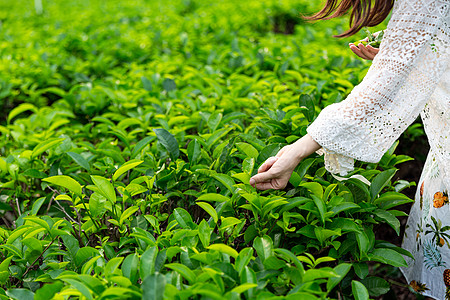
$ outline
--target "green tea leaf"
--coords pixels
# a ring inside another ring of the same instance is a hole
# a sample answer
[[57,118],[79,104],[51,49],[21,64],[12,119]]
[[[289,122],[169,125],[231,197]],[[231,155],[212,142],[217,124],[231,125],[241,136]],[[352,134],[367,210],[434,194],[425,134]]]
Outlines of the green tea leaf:
[[207,249],[219,251],[219,252],[227,254],[234,258],[237,258],[238,254],[238,252],[234,249],[227,245],[223,244],[213,244],[209,246],[208,245]]
[[241,250],[236,259],[234,267],[239,274],[243,271],[244,267],[248,265],[251,260],[253,256],[253,249],[251,248],[243,248],[245,249]]
[[333,268],[333,269],[339,277],[332,277],[328,279],[327,286],[327,290],[330,291],[338,284],[341,282],[350,270],[352,265],[347,263],[342,263],[337,266]]
[[396,231],[397,235],[401,234],[400,233],[400,223],[398,219],[392,214],[388,211],[382,210],[380,209],[376,209],[376,210],[372,212],[379,218],[386,222],[388,224]]
[[385,280],[379,277],[370,276],[361,281],[365,286],[368,290],[369,294],[374,297],[378,297],[382,295],[387,293],[390,289],[390,284]]
[[239,294],[244,292],[252,288],[256,288],[258,285],[254,283],[244,283],[232,289],[231,292],[237,293]]
[[248,157],[251,158],[257,158],[259,154],[258,150],[251,145],[247,143],[236,143],[237,148]]
[[202,220],[202,221],[199,225],[198,230],[198,234],[201,242],[204,248],[206,248],[208,247],[210,243],[211,233],[211,229],[208,223],[206,220]]
[[205,202],[197,202],[196,204],[205,210],[213,219],[216,224],[218,221],[218,215],[215,209],[209,204]]
[[195,225],[192,220],[192,218],[188,212],[184,209],[180,208],[176,208],[173,213],[174,216],[181,228],[186,229],[195,229]]
[[212,132],[216,131],[222,119],[222,113],[216,112],[212,113],[208,119],[208,120],[207,124],[210,130],[210,132]]
[[7,295],[13,299],[16,300],[33,300],[35,295],[34,293],[27,289],[19,288],[17,289],[9,289],[6,291],[6,295]]
[[197,140],[193,139],[195,140],[191,140],[188,146],[187,150],[188,158],[190,163],[193,164],[197,163],[198,159],[200,156],[201,152],[201,148],[200,144]]
[[99,193],[94,192],[90,197],[89,200],[89,209],[93,217],[98,217],[104,212],[105,208],[106,198]]
[[190,270],[187,266],[177,263],[173,263],[171,264],[167,264],[164,266],[175,271],[178,273],[190,283],[188,284],[194,284],[196,281],[196,276],[194,272]]
[[112,180],[115,181],[123,174],[129,170],[143,163],[143,161],[139,161],[133,160],[128,162],[123,165],[118,169],[117,169],[113,175]]
[[88,171],[90,171],[90,165],[86,159],[84,157],[77,153],[73,152],[67,152],[68,155],[80,166]]
[[208,194],[204,194],[197,198],[197,201],[207,201],[222,202],[226,202],[230,201],[230,198],[222,195],[221,194],[211,193],[206,193]]
[[132,206],[130,207],[124,211],[120,217],[119,223],[121,226],[124,222],[126,220],[137,211],[139,210],[139,207],[135,206]]
[[382,172],[375,177],[372,181],[370,188],[371,201],[374,201],[375,199],[385,186],[390,182],[392,178],[395,174],[397,170],[398,169],[391,169]]
[[107,199],[112,203],[116,203],[116,194],[113,186],[110,181],[103,177],[96,175],[92,175],[90,176],[95,186],[99,189],[99,193]]
[[389,264],[395,267],[407,267],[407,264],[403,256],[394,250],[385,248],[379,248],[373,250],[371,259]]
[[34,295],[34,300],[42,300],[53,299],[54,295],[59,292],[60,292],[64,285],[62,281],[57,281],[51,284],[49,283],[46,284],[41,288],[37,290],[35,296]]
[[353,295],[355,298],[355,300],[368,300],[369,298],[369,294],[367,288],[360,282],[352,280],[352,291]]
[[176,84],[174,80],[167,78],[163,80],[163,86],[164,90],[168,92],[176,90]]
[[212,177],[217,180],[224,185],[227,189],[233,193],[235,190],[235,188],[233,186],[235,183],[233,179],[229,176],[225,174],[213,174]]
[[144,76],[142,76],[141,79],[143,86],[143,88],[147,91],[151,92],[153,89],[152,84],[150,80]]
[[82,195],[82,188],[80,184],[75,180],[68,176],[64,175],[56,175],[58,176],[54,176],[43,179],[42,181],[49,182],[49,183],[64,187],[65,188],[72,192],[81,197]]
[[31,111],[35,113],[37,113],[37,108],[33,105],[29,103],[23,103],[16,107],[17,108],[12,109],[8,115],[7,121],[8,123],[9,124],[11,120],[20,114],[26,111]]
[[256,237],[253,243],[253,246],[255,249],[262,262],[263,262],[269,257],[273,255],[273,242],[269,236],[265,236],[263,237]]
[[31,212],[32,215],[36,215],[39,211],[42,205],[46,199],[45,197],[40,197],[40,198],[36,200],[33,204]]
[[164,129],[160,128],[155,128],[157,129],[153,129],[157,137],[158,141],[162,144],[169,154],[172,159],[175,160],[179,157],[179,146],[177,141],[173,135],[171,133]]
[[147,146],[150,142],[154,140],[157,137],[152,136],[148,136],[139,141],[134,147],[130,157],[133,158],[134,158],[140,153],[143,148]]
[[123,275],[129,279],[133,284],[137,282],[138,276],[139,264],[139,260],[138,256],[134,253],[133,254],[129,254],[124,260],[122,265],[122,269]]
[[141,278],[145,278],[150,275],[154,274],[155,270],[155,266],[156,260],[158,253],[158,249],[156,246],[152,246],[147,249],[142,255],[140,261],[140,276]]
[[164,295],[166,283],[166,279],[164,275],[159,273],[158,273],[146,276],[142,283],[141,288],[143,291],[142,299],[149,300],[162,300],[164,299]]
[[61,143],[66,139],[62,138],[54,138],[42,142],[35,146],[35,147],[32,151],[31,158],[34,158],[40,155],[44,152]]

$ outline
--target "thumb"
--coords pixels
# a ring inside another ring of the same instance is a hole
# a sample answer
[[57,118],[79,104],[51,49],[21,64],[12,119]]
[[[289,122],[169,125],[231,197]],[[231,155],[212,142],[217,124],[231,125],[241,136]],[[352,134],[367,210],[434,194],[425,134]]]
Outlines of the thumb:
[[252,177],[249,182],[254,188],[256,184],[267,182],[271,180],[273,176],[268,172],[263,172],[265,173],[260,173]]

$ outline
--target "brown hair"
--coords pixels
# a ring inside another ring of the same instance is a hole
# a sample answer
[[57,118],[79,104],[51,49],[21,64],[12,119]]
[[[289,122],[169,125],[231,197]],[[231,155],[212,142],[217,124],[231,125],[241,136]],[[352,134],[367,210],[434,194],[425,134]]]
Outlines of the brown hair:
[[325,7],[315,14],[311,16],[302,17],[305,19],[313,21],[318,20],[326,20],[341,16],[351,10],[350,17],[350,29],[334,37],[348,37],[358,32],[362,27],[369,26],[369,27],[378,25],[388,16],[394,4],[394,0],[327,0]]

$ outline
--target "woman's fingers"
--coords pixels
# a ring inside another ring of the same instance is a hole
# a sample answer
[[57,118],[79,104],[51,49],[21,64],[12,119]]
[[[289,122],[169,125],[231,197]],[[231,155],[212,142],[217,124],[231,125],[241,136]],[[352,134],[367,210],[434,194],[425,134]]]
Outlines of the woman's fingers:
[[256,188],[260,190],[262,190],[275,189],[273,185],[272,186],[272,182],[265,182],[263,183],[259,183],[255,185],[255,189]]
[[367,49],[373,56],[374,57],[378,54],[379,50],[378,48],[375,48],[370,45],[369,45],[366,47]]
[[363,53],[366,58],[367,56],[367,59],[372,60],[373,60],[374,56],[361,42],[358,46],[358,47],[362,53]]
[[262,172],[264,173],[259,173],[254,176],[251,178],[249,183],[254,187],[255,187],[255,185],[263,183],[270,183],[274,175],[268,172]]
[[350,42],[349,46],[352,51],[358,56],[364,59],[369,60],[373,60],[376,55],[377,55],[379,51],[380,50],[369,45],[368,46],[364,46],[361,42],[357,47],[355,44],[351,43]]
[[258,172],[259,173],[265,172],[271,168],[274,163],[278,160],[278,157],[270,157],[259,167]]
[[351,43],[350,45],[350,49],[358,56],[364,59],[369,59],[363,54],[365,53],[362,53],[358,46],[354,45],[356,44]]

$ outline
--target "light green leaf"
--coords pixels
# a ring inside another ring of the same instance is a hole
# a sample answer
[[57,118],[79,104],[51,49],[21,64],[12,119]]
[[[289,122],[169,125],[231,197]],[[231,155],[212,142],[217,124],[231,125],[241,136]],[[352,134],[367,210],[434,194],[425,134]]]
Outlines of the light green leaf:
[[144,147],[145,147],[152,141],[157,137],[151,136],[147,136],[149,137],[146,137],[141,140],[135,145],[131,154],[131,158],[133,158],[137,156],[141,151]]
[[33,204],[31,212],[32,215],[36,215],[44,202],[46,198],[44,197],[40,197],[40,198],[36,200]]
[[347,274],[350,270],[352,265],[348,263],[341,263],[333,269],[339,277],[332,277],[328,279],[327,286],[327,290],[330,291],[338,284],[342,281],[342,280]]
[[237,258],[236,259],[234,266],[239,275],[242,271],[243,271],[244,267],[248,265],[251,260],[253,256],[253,248],[248,247],[241,250]]
[[322,185],[316,182],[301,182],[299,186],[299,187],[303,187],[306,188],[312,192],[312,194],[316,196],[321,199],[323,198],[323,193],[324,193]]
[[164,294],[165,290],[166,280],[164,275],[159,273],[158,273],[147,276],[146,278],[145,278],[141,286],[142,291],[143,289],[143,294],[142,299],[147,300],[163,300],[164,298]]
[[234,249],[227,245],[218,243],[220,244],[213,244],[207,247],[207,249],[219,251],[219,252],[228,254],[229,255],[234,258],[237,258],[238,254],[238,252]]
[[193,271],[190,270],[187,266],[177,263],[173,263],[171,264],[167,264],[164,266],[175,271],[178,273],[190,283],[188,284],[194,284],[196,280],[196,276]]
[[360,282],[352,280],[352,291],[353,295],[355,298],[355,300],[368,300],[369,298],[369,294],[367,288]]
[[37,113],[37,108],[33,105],[29,103],[23,103],[16,107],[17,108],[12,109],[8,116],[7,120],[8,124],[9,124],[11,120],[20,114],[26,111],[31,111],[35,113]]
[[248,157],[256,159],[258,157],[259,153],[257,149],[251,145],[250,144],[241,142],[242,143],[236,143],[237,148]]
[[75,180],[68,176],[64,175],[57,175],[55,176],[49,177],[42,180],[43,181],[51,183],[65,188],[72,192],[81,197],[82,195],[82,188],[80,184]]
[[230,198],[216,193],[206,193],[208,194],[204,194],[197,198],[197,201],[207,201],[222,202],[226,202],[230,201]]
[[192,220],[192,218],[188,212],[184,209],[180,208],[175,208],[173,214],[174,216],[179,225],[184,229],[195,229],[195,225]]
[[143,161],[139,161],[133,160],[128,162],[123,165],[117,170],[115,172],[113,175],[112,180],[115,181],[123,174],[129,170],[143,163]]
[[252,288],[254,288],[258,286],[257,284],[253,283],[244,283],[232,289],[231,292],[234,292],[239,294],[244,292]]
[[326,207],[324,201],[320,198],[315,195],[312,194],[311,196],[318,210],[321,223],[321,224],[325,224],[325,219]]
[[256,237],[254,241],[253,246],[255,249],[262,262],[266,259],[274,254],[273,251],[273,242],[269,236],[265,236],[263,237]]
[[227,189],[233,193],[234,193],[235,189],[233,186],[235,183],[233,179],[229,176],[225,174],[213,174],[212,177],[214,178],[224,185]]
[[218,215],[216,211],[209,203],[203,202],[197,202],[196,204],[205,210],[213,219],[216,224],[218,221]]
[[203,247],[207,248],[209,246],[211,235],[211,229],[207,221],[203,219],[198,228],[198,233],[200,240],[203,245]]
[[35,147],[32,151],[31,158],[34,158],[38,156],[44,152],[61,143],[66,139],[62,138],[54,138],[42,142],[35,146]]
[[97,217],[101,215],[104,211],[105,210],[105,206],[106,198],[99,193],[96,192],[92,194],[91,195],[89,199],[89,209],[93,217]]
[[112,203],[116,203],[116,194],[113,186],[110,181],[103,177],[95,175],[91,175],[91,178],[96,187],[98,188],[100,193],[107,199]]
[[154,274],[155,270],[155,266],[156,260],[158,253],[158,249],[156,246],[152,246],[147,249],[142,255],[140,261],[140,274],[141,278],[145,278],[150,275]]
[[127,219],[138,210],[139,210],[139,207],[135,206],[132,206],[130,207],[124,211],[120,217],[119,223],[121,226],[126,219]]
[[123,264],[122,265],[122,269],[123,275],[129,279],[133,284],[136,283],[136,282],[138,278],[139,260],[138,256],[134,253],[133,254],[129,254],[124,260]]

